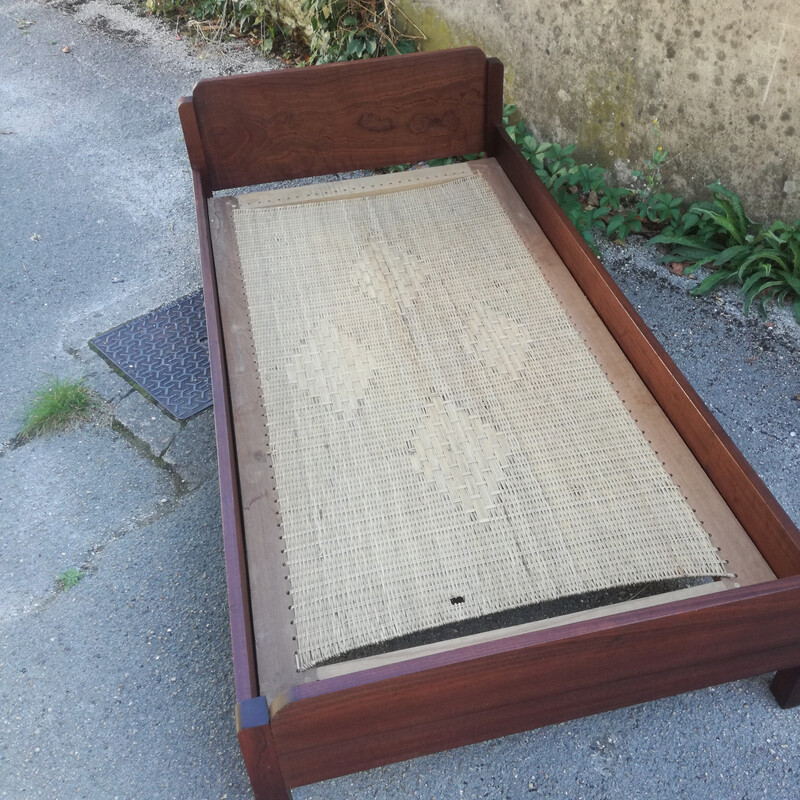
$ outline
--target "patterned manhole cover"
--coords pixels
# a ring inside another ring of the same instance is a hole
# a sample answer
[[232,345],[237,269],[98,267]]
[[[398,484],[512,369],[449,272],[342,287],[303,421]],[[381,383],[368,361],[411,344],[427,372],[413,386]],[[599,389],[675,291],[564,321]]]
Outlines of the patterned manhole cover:
[[177,419],[185,419],[212,405],[206,325],[201,291],[196,291],[98,336],[90,341],[90,345],[148,394],[164,409]]

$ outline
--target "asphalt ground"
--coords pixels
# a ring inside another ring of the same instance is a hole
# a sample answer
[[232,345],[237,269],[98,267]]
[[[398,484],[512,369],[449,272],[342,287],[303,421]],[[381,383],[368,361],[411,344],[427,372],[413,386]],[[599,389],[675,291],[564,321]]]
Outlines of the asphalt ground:
[[[167,418],[87,348],[90,337],[197,288],[200,282],[189,173],[175,103],[202,76],[273,67],[237,46],[196,46],[122,2],[6,0],[0,7],[0,435],[0,555],[5,567],[0,589],[0,798],[245,798],[251,796],[234,734],[232,681],[211,415],[207,411],[184,424]],[[769,676],[758,677],[414,760],[296,790],[299,800],[361,798],[583,798],[587,800],[701,798],[795,800],[800,794],[800,713],[778,709],[767,689]],[[636,306],[790,515],[800,523],[800,367],[798,327],[784,314],[744,318],[732,291],[698,301],[686,297],[691,280],[668,274],[643,243],[605,246],[606,263]],[[91,425],[17,447],[13,444],[27,400],[48,374],[85,378],[104,400],[104,411]],[[71,590],[58,590],[55,576],[73,567],[84,576]]]

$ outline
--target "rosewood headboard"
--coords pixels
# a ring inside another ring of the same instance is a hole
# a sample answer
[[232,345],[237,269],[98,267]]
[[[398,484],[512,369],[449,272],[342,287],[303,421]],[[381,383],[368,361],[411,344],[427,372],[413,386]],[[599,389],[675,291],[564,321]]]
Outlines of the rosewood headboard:
[[[367,72],[356,62],[329,64],[308,73],[298,69],[204,80],[196,88],[192,97],[181,100],[180,112],[186,135],[191,165],[202,174],[210,191],[288,179],[383,166],[489,150],[495,124],[500,121],[502,97],[486,88],[493,63],[477,47],[417,55],[413,82],[408,80],[408,65],[401,56],[377,60]],[[431,70],[425,70],[425,61],[431,61]]]

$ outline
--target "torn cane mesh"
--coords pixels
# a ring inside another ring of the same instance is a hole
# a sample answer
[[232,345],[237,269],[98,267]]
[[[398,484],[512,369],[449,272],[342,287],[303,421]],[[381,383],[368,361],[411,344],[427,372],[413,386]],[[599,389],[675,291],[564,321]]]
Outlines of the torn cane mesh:
[[727,574],[713,545],[564,312],[488,185],[476,175],[446,183],[387,194],[273,208],[239,208],[233,214],[278,491],[297,639],[299,670],[358,647],[459,620],[587,591],[675,577]]

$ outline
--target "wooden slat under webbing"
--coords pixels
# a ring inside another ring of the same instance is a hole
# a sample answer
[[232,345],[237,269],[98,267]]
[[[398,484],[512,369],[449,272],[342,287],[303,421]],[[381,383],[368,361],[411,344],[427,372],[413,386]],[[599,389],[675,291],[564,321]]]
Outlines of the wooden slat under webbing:
[[489,186],[480,174],[458,165],[424,177],[398,179],[386,194],[370,194],[369,183],[321,188],[319,202],[305,194],[300,203],[285,192],[243,202],[231,211],[261,388],[280,512],[299,667],[303,669],[357,647],[452,622],[576,593],[667,578],[728,575],[717,550],[557,299]]

